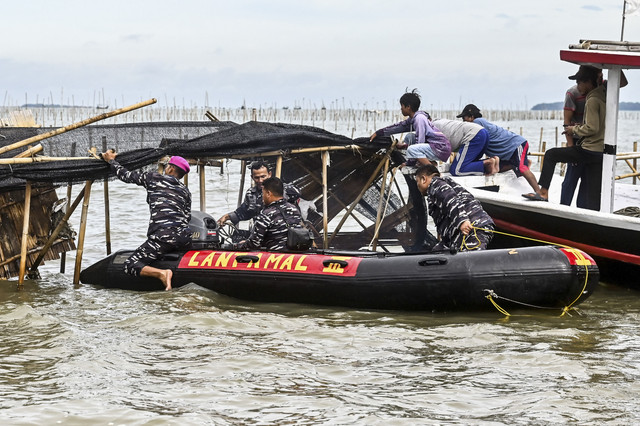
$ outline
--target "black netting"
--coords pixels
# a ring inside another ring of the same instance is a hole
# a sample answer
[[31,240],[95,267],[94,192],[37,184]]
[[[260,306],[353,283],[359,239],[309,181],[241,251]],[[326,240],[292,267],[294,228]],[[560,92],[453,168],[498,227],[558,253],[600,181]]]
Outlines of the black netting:
[[[273,151],[288,152],[295,149],[329,146],[361,145],[362,149],[370,153],[383,146],[388,145],[388,140],[369,143],[367,138],[352,140],[346,137],[308,126],[251,122],[241,125],[225,122],[183,126],[179,123],[150,123],[139,125],[88,126],[42,141],[47,156],[71,156],[74,145],[77,157],[87,156],[86,160],[57,161],[22,164],[0,165],[0,192],[23,187],[25,180],[63,184],[107,177],[110,173],[109,167],[104,163],[88,157],[87,151],[94,145],[101,152],[104,136],[107,148],[114,148],[119,152],[118,161],[127,168],[132,170],[151,164],[168,155],[178,155],[188,158],[223,157],[244,154],[255,154],[256,158],[262,153]],[[2,133],[6,138],[1,141],[3,146],[33,135],[34,129],[2,129]],[[198,132],[207,131],[205,135],[188,140],[175,137],[178,132],[186,135],[187,131]],[[13,156],[25,149],[7,152],[5,156]],[[174,137],[152,140],[149,135]]]
[[[385,155],[391,142],[389,138],[377,138],[373,143],[367,138],[352,139],[317,128],[299,125],[250,122],[241,125],[217,122],[213,123],[154,123],[130,125],[95,126],[72,131],[42,142],[47,156],[72,156],[75,145],[75,156],[87,155],[88,159],[8,165],[0,165],[0,192],[23,187],[26,180],[64,185],[108,177],[113,178],[109,166],[102,161],[88,157],[87,150],[94,145],[101,152],[104,144],[119,151],[118,160],[127,169],[134,170],[153,165],[165,156],[178,155],[191,159],[242,157],[247,160],[264,159],[274,165],[276,157],[267,153],[277,153],[283,155],[282,180],[295,184],[301,191],[303,199],[314,201],[318,213],[323,212],[322,152],[316,149],[309,152],[298,152],[307,148],[335,147],[330,152],[330,162],[327,175],[327,211],[328,221],[347,210],[365,187],[366,192],[355,208],[365,220],[358,223],[363,229],[341,243],[358,247],[368,244],[375,232],[374,225],[380,204],[381,166],[386,159]],[[416,218],[415,214],[395,192],[391,194],[385,213],[385,222],[380,231],[380,238],[394,239],[409,229],[423,228],[423,218]],[[31,129],[1,129],[0,133],[7,138],[0,143],[5,145],[43,131]],[[394,150],[390,167],[394,167],[404,161],[403,156]],[[323,218],[317,213],[311,220],[316,229],[321,229]],[[383,209],[390,189],[386,187]],[[185,139],[188,133],[201,136]],[[412,240],[405,240],[402,245],[413,244]],[[18,150],[9,152],[10,156],[17,155]]]

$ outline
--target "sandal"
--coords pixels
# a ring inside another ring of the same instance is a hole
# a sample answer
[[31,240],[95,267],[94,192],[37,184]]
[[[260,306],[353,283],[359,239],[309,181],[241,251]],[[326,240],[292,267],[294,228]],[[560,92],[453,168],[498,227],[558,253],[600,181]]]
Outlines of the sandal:
[[529,200],[534,201],[543,201],[547,202],[548,200],[549,199],[545,198],[538,193],[525,193],[527,194],[522,194],[523,197]]

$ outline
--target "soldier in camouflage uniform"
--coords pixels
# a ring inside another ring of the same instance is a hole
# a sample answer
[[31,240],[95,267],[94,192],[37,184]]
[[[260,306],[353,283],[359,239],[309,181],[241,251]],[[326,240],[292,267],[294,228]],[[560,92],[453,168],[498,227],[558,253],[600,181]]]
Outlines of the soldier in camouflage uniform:
[[284,190],[282,181],[279,178],[273,177],[265,180],[263,184],[263,199],[266,206],[262,211],[255,219],[249,238],[238,243],[234,248],[241,249],[258,249],[262,247],[269,251],[281,251],[286,248],[288,229],[287,223],[293,226],[300,226],[302,219],[298,208],[292,204],[284,200],[283,195]]
[[451,248],[462,251],[486,249],[493,236],[494,223],[490,216],[483,210],[481,204],[471,194],[449,177],[441,177],[437,168],[432,165],[418,167],[416,174],[416,182],[421,193],[427,196],[429,214],[433,219],[439,235],[440,241],[433,250],[440,250],[446,248]]
[[163,174],[152,172],[129,171],[115,161],[116,153],[111,151],[102,154],[103,159],[109,163],[111,169],[119,179],[126,183],[134,183],[147,189],[147,200],[150,210],[150,218],[146,241],[125,261],[124,268],[126,273],[136,276],[148,276],[160,279],[166,290],[171,290],[172,270],[162,270],[148,265],[165,253],[188,247],[191,241],[191,232],[189,225],[191,214],[191,193],[180,180],[190,169],[188,162],[183,157],[172,156]]
[[[252,162],[251,169],[252,180],[256,184],[247,190],[245,196],[243,203],[234,211],[224,215],[217,221],[221,225],[229,220],[235,225],[242,221],[251,219],[255,217],[261,212],[264,207],[262,191],[262,186],[264,181],[272,176],[267,163],[260,161]],[[293,185],[283,183],[284,187],[284,197],[287,202],[296,205],[301,195],[299,190]]]

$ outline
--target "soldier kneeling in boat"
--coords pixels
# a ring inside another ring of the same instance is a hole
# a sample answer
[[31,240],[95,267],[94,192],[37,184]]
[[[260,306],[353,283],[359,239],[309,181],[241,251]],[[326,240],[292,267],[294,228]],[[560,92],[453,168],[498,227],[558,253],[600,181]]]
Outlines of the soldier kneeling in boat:
[[449,248],[461,251],[486,249],[493,236],[494,223],[490,216],[483,210],[481,204],[466,190],[449,177],[441,177],[437,168],[432,165],[419,166],[416,172],[416,181],[418,188],[423,195],[427,196],[428,213],[433,219],[438,232],[440,241],[432,250],[440,250]]
[[[266,204],[263,201],[262,189],[263,182],[272,175],[268,164],[262,161],[256,161],[251,164],[251,175],[254,185],[247,190],[242,204],[234,211],[224,215],[218,220],[219,226],[230,220],[235,226],[241,221],[249,220],[257,216],[263,209]],[[296,205],[301,195],[299,190],[293,185],[283,183],[283,196],[287,202]]]
[[287,241],[289,226],[301,227],[302,218],[298,209],[296,206],[286,201],[283,196],[284,190],[283,183],[278,177],[271,177],[263,181],[262,190],[262,200],[264,201],[265,207],[255,219],[249,238],[233,245],[234,249],[256,250],[264,247],[267,251],[283,251],[287,246]]
[[188,188],[179,180],[191,169],[188,163],[184,158],[177,156],[171,157],[164,173],[151,172],[129,171],[115,160],[117,154],[112,151],[107,151],[101,155],[119,179],[126,183],[133,183],[146,188],[150,214],[150,220],[147,235],[147,239],[124,263],[125,273],[136,276],[145,276],[158,278],[167,290],[171,290],[172,269],[159,269],[148,265],[163,254],[188,247],[191,242],[192,233],[189,227],[189,222],[191,218],[191,194]]

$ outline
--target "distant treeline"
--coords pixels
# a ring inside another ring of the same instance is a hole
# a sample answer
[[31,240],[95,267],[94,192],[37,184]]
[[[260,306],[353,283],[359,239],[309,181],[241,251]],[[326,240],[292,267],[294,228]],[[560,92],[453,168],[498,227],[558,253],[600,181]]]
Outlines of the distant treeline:
[[[552,103],[543,103],[537,104],[530,109],[532,110],[562,110],[564,106],[564,102],[556,102]],[[640,111],[640,102],[619,102],[619,110],[624,111]]]

